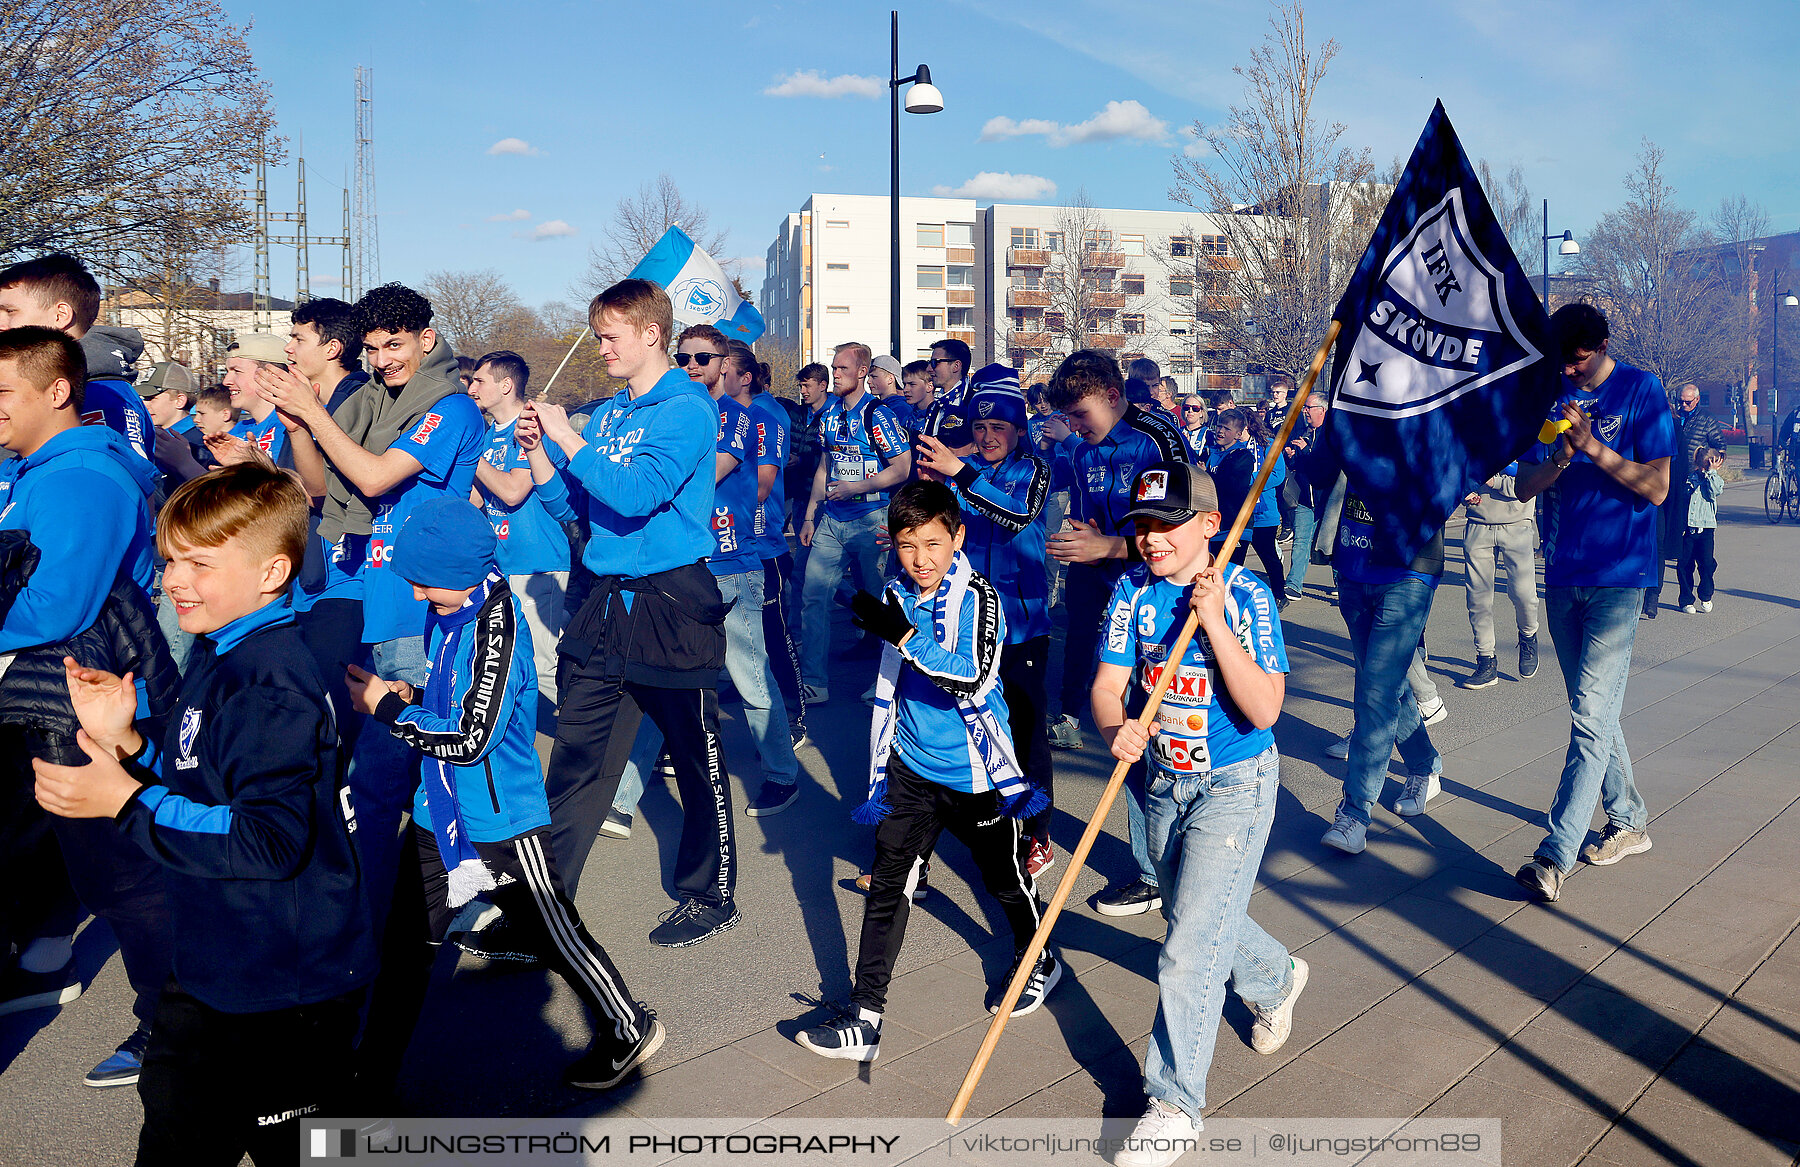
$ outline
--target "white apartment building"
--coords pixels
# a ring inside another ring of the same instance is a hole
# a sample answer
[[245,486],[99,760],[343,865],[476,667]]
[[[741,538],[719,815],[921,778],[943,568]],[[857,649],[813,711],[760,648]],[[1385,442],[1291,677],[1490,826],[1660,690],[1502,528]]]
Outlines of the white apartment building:
[[[902,360],[926,356],[933,342],[952,336],[970,344],[976,366],[1000,360],[1023,370],[1026,382],[1043,381],[1072,344],[1068,313],[1078,311],[1086,318],[1080,331],[1087,345],[1116,352],[1122,360],[1149,355],[1184,388],[1239,388],[1239,377],[1219,373],[1227,356],[1207,349],[1204,324],[1196,323],[1196,271],[1224,271],[1236,263],[1210,215],[1184,212],[998,204],[978,209],[970,199],[902,197]],[[782,223],[767,253],[765,279],[759,299],[771,340],[791,348],[802,361],[828,362],[835,345],[857,339],[884,353],[889,342],[889,198],[815,193]]]

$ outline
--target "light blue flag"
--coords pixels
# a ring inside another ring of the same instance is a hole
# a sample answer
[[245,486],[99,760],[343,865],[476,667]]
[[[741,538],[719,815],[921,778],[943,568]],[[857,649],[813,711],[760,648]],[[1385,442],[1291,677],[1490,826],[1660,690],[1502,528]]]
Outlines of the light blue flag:
[[670,296],[676,321],[683,325],[708,324],[716,327],[728,338],[751,344],[765,332],[765,322],[753,304],[743,300],[718,263],[677,226],[671,226],[659,241],[633,269],[630,277],[652,281],[663,287]]

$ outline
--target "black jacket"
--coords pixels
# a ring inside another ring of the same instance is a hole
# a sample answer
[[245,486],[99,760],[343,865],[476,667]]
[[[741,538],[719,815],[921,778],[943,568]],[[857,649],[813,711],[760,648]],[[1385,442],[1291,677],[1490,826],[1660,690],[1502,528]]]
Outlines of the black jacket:
[[[1724,452],[1726,445],[1721,426],[1716,418],[1696,408],[1692,413],[1685,414],[1678,409],[1674,413],[1677,430],[1682,439],[1683,461],[1671,467],[1670,479],[1676,490],[1684,493],[1688,474],[1694,470],[1696,452],[1702,448],[1709,448]],[[1682,518],[1685,522],[1685,508]]]
[[[0,724],[27,726],[73,739],[79,724],[71,706],[63,658],[69,655],[85,666],[122,675],[128,671],[141,681],[153,733],[160,733],[181,682],[150,602],[132,579],[122,575],[115,583],[92,626],[63,642],[18,651],[0,678]],[[0,531],[0,622],[37,567],[40,557],[26,530]]]
[[119,821],[128,835],[168,869],[167,885],[174,932],[174,975],[185,990],[211,1007],[227,1013],[265,1012],[326,1000],[365,985],[376,969],[376,948],[351,837],[356,825],[347,794],[338,783],[338,732],[318,666],[285,609],[275,623],[254,629],[219,656],[211,639],[198,637],[167,733],[131,765],[144,787],[120,810]]

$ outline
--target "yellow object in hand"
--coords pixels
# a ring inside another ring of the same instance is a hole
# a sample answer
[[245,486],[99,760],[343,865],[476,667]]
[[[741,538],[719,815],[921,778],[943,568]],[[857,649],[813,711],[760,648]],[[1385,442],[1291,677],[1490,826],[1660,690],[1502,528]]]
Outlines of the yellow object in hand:
[[1546,420],[1540,428],[1538,440],[1543,444],[1553,444],[1560,435],[1568,431],[1573,425],[1566,417],[1552,420]]

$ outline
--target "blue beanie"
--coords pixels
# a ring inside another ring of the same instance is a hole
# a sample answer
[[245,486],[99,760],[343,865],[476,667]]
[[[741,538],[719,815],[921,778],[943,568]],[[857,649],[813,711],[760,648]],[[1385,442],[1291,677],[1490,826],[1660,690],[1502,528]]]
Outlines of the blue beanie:
[[484,514],[462,497],[439,497],[423,503],[414,510],[395,539],[391,568],[400,578],[422,586],[457,590],[478,587],[496,563],[497,539],[492,526]]
[[972,375],[970,379],[970,391],[977,392],[986,389],[1009,389],[1016,394],[1022,392],[1018,371],[1004,364],[996,363],[987,366]]
[[972,394],[965,407],[969,423],[993,420],[1009,422],[1022,432],[1026,429],[1027,409],[1025,399],[1016,387],[1011,389],[981,388]]

